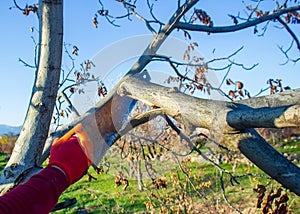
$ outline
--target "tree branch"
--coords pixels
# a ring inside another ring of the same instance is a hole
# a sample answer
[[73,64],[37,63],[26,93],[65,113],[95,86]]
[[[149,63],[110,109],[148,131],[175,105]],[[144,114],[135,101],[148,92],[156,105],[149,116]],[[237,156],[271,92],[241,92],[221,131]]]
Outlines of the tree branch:
[[135,75],[136,74],[140,72],[151,60],[159,48],[170,34],[175,28],[176,24],[189,9],[199,1],[197,0],[189,0],[177,9],[169,20],[157,34],[153,40],[144,51],[140,58],[137,61],[132,67],[128,73],[127,72],[127,76]]
[[240,214],[242,214],[242,213],[239,209],[234,206],[229,202],[228,198],[225,193],[225,188],[223,178],[223,173],[221,170],[220,175],[220,181],[222,193],[224,199],[227,204],[234,210]]
[[233,32],[248,28],[262,23],[267,21],[272,20],[279,18],[282,14],[286,14],[286,13],[295,11],[300,10],[300,5],[296,6],[279,10],[271,14],[264,16],[260,17],[256,19],[239,24],[227,26],[221,26],[217,27],[211,26],[199,25],[187,23],[179,22],[175,25],[176,28],[188,30],[193,31],[205,32],[216,33],[222,33]]
[[[180,122],[187,123],[194,126],[198,126],[209,129],[213,129],[215,126],[219,126],[219,130],[223,133],[231,132],[233,130],[239,130],[247,128],[254,128],[258,127],[271,128],[296,127],[300,127],[300,114],[299,105],[295,105],[298,101],[299,93],[296,92],[299,90],[285,92],[275,95],[259,98],[255,98],[235,103],[222,101],[207,100],[189,96],[180,92],[174,88],[168,88],[151,83],[146,82],[133,78],[120,85],[119,91],[120,95],[128,95],[134,99],[139,100],[153,106],[157,106],[163,108],[164,112]],[[287,102],[294,95],[296,96],[293,101]],[[246,101],[252,102],[249,105]],[[224,117],[224,121],[219,119]],[[189,102],[189,106],[185,104]],[[254,102],[254,106],[250,105]]]
[[20,7],[17,3],[16,0],[13,0],[14,4],[16,7],[18,9],[22,11],[25,11],[25,9]]
[[281,64],[281,65],[285,65],[290,61],[292,61],[294,63],[298,62],[300,59],[300,57],[294,59],[290,58],[289,53],[290,49],[291,50],[293,46],[294,40],[291,42],[291,44],[285,51],[283,47],[278,45],[278,47],[280,50],[284,55],[286,59],[286,61],[282,63]]
[[300,43],[298,38],[297,37],[297,36],[291,29],[287,24],[287,23],[283,21],[279,16],[277,19],[284,27],[289,33],[292,37],[296,43],[297,45],[298,50],[300,50]]
[[244,155],[261,169],[284,186],[300,196],[300,186],[298,185],[300,181],[300,169],[295,165],[284,157],[271,146],[253,129],[245,129],[239,131],[225,122],[230,112],[239,110],[239,104],[230,103],[218,101],[212,101],[191,97],[181,93],[173,89],[166,90],[166,88],[152,83],[140,83],[133,78],[121,84],[119,92],[123,95],[129,96],[139,100],[146,100],[147,102],[163,108],[166,113],[179,121],[181,121],[186,125],[192,125],[207,128],[213,132],[227,134],[222,137],[228,136],[230,137],[224,138],[233,145],[236,145]]
[[231,178],[231,180],[235,181],[237,184],[238,182],[232,174],[231,172],[225,169],[215,162],[208,157],[203,153],[191,142],[190,138],[183,133],[171,120],[166,114],[165,117],[165,118],[167,122],[171,127],[180,137],[181,138],[187,142],[189,148],[193,151],[197,152],[202,158],[210,163],[220,170],[220,171],[225,173],[229,175]]
[[229,125],[234,128],[239,130],[247,128],[273,128],[296,127],[300,126],[300,105],[294,105],[292,106],[277,107],[269,108],[261,108],[255,109],[247,107],[244,109],[240,109],[234,110],[228,113],[226,118]]
[[243,132],[231,136],[231,139],[238,141],[238,147],[241,152],[252,162],[269,175],[274,179],[280,183],[286,188],[290,190],[299,196],[300,196],[300,169],[294,164],[278,152],[271,146],[253,129],[248,129]]
[[139,14],[134,10],[132,9],[127,9],[131,11],[130,12],[143,22],[145,23],[147,27],[155,37],[157,34],[157,33],[153,27],[152,27],[150,23],[152,22],[157,23],[159,23],[155,21],[151,21],[147,20]]
[[[193,126],[199,126],[204,128],[211,129],[218,123],[221,123],[219,125],[223,126],[226,119],[226,112],[230,111],[232,106],[228,103],[223,101],[218,101],[202,99],[190,96],[181,92],[176,88],[169,88],[161,86],[156,84],[143,81],[137,79],[133,77],[123,82],[118,89],[118,94],[122,96],[128,96],[136,100],[139,100],[146,103],[149,105],[156,106],[164,109],[165,114],[167,114],[172,117],[176,120]],[[226,127],[219,127],[221,131]]]

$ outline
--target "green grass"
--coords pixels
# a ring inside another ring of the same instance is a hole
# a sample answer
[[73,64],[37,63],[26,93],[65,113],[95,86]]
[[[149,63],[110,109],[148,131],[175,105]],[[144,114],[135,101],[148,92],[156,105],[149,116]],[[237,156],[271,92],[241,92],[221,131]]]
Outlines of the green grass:
[[2,171],[5,166],[7,161],[8,161],[8,156],[9,155],[5,154],[0,153],[0,173]]
[[61,211],[57,211],[54,213],[76,213],[76,211],[85,210],[91,213],[114,213],[125,212],[125,210],[130,210],[130,212],[136,212],[145,210],[145,206],[144,204],[146,200],[145,195],[137,190],[137,183],[133,180],[129,180],[130,185],[128,187],[126,191],[122,190],[123,186],[115,187],[114,176],[110,174],[97,175],[93,174],[93,176],[97,176],[97,180],[94,180],[90,182],[87,181],[87,176],[83,177],[80,181],[75,184],[71,186],[64,192],[60,198],[60,201],[64,201],[65,199],[76,198],[77,202],[75,206],[65,209]]
[[[126,191],[122,190],[122,186],[115,188],[114,177],[112,174],[95,175],[99,180],[88,182],[86,177],[66,190],[61,197],[60,201],[76,197],[78,202],[73,206],[54,213],[78,213],[83,210],[89,213],[132,213],[146,211],[146,204],[149,200],[150,193],[164,197],[168,197],[176,200],[177,195],[173,193],[180,190],[172,182],[171,177],[175,175],[182,181],[184,187],[190,195],[196,196],[195,191],[186,182],[184,174],[180,171],[173,170],[165,173],[168,185],[167,189],[161,189],[153,191],[147,191],[143,192],[139,191],[135,180],[129,180],[130,185]],[[275,190],[281,186],[278,183],[267,178],[267,176],[258,177],[254,176],[242,176],[236,180],[240,183],[231,186],[230,177],[224,174],[224,184],[226,187],[226,195],[231,203],[242,209],[249,207],[255,209],[255,204],[257,200],[257,193],[252,190],[259,184],[265,185],[269,191]],[[213,205],[216,200],[220,200],[223,205],[227,206],[222,199],[219,176],[220,171],[210,164],[205,164],[189,163],[189,167],[192,180],[199,184],[211,181],[210,187],[203,187],[201,191],[208,199],[197,198],[193,202]],[[239,165],[236,169],[236,174],[244,174],[248,173],[264,175],[261,170],[253,166]],[[292,193],[288,193],[291,198],[289,202],[290,209],[295,213],[300,213],[300,199]],[[153,197],[151,200],[159,212],[160,202]],[[229,164],[223,164],[222,167],[229,170],[232,168]],[[162,201],[166,204],[169,204],[169,201]],[[150,188],[150,181],[146,182]]]
[[300,154],[300,142],[298,141],[291,141],[289,142],[282,142],[275,144],[275,149],[276,147],[277,151],[284,153],[293,154]]
[[[77,203],[65,209],[53,212],[53,214],[60,214],[65,213],[69,214],[76,213],[145,213],[147,210],[146,205],[152,205],[155,213],[164,212],[163,208],[169,209],[169,214],[177,207],[182,206],[185,202],[182,198],[190,199],[189,203],[193,204],[193,206],[204,213],[215,212],[217,201],[220,209],[224,209],[224,214],[232,211],[224,200],[221,189],[220,172],[217,168],[207,163],[183,162],[182,166],[190,176],[191,179],[203,197],[199,197],[182,172],[176,168],[169,162],[162,162],[160,166],[164,173],[160,172],[159,176],[166,178],[167,188],[154,189],[150,179],[144,181],[146,191],[139,191],[136,179],[129,179],[129,185],[126,191],[123,190],[123,185],[116,187],[115,182],[115,175],[118,171],[120,165],[126,166],[126,160],[122,160],[119,156],[114,156],[107,159],[112,163],[111,170],[106,174],[97,174],[92,170],[88,170],[97,180],[88,181],[87,174],[78,182],[69,187],[60,197],[59,202],[69,199],[76,198]],[[251,212],[261,213],[261,210],[255,208],[258,194],[253,190],[259,183],[267,187],[267,195],[271,190],[275,191],[281,186],[277,182],[270,179],[257,167],[238,163],[235,169],[229,164],[221,164],[221,167],[232,172],[234,169],[234,175],[246,175],[237,178],[238,184],[234,182],[231,184],[230,176],[223,172],[223,181],[226,188],[225,192],[228,199],[234,206],[240,209],[251,209]],[[291,213],[300,213],[300,198],[294,194],[287,191],[289,197],[288,206]],[[285,152],[289,151],[294,154],[300,154],[299,147],[299,142],[292,142],[290,143],[278,144],[278,150]],[[7,155],[0,154],[0,172],[3,168],[7,160]],[[178,179],[182,182],[177,183]]]

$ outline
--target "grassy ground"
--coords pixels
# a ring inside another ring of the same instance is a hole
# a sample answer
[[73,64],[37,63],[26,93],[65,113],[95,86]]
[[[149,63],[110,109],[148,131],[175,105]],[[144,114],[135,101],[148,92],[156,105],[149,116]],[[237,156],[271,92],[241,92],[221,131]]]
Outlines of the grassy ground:
[[[207,164],[199,165],[191,162],[189,167],[194,168],[189,172],[193,181],[198,184],[197,189],[201,190],[202,197],[199,197],[188,183],[184,174],[181,172],[174,171],[166,172],[165,176],[167,187],[156,190],[153,189],[150,181],[146,182],[147,190],[143,191],[138,191],[137,180],[129,179],[129,186],[125,192],[122,185],[116,188],[113,174],[93,175],[98,179],[88,183],[86,176],[80,181],[72,186],[64,192],[60,199],[62,201],[76,197],[77,203],[71,207],[53,213],[150,213],[152,209],[156,213],[175,213],[179,209],[179,213],[183,213],[182,205],[185,205],[188,213],[193,213],[192,211],[203,213],[234,213],[232,208],[225,202],[221,191],[219,175],[220,176],[219,170],[212,166]],[[259,184],[266,186],[267,190],[266,195],[272,190],[275,192],[281,186],[276,182],[264,177],[248,176],[244,176],[238,179],[239,184],[231,185],[229,176],[224,175],[224,184],[226,187],[226,196],[228,200],[232,205],[246,213],[261,213],[261,209],[257,209],[256,206],[258,193],[253,190]],[[288,206],[291,213],[300,213],[300,199],[294,194],[287,191],[289,199]],[[241,165],[236,168],[236,174],[252,173],[255,174],[263,174],[260,170],[255,167]],[[227,164],[221,166],[228,169],[232,168]],[[181,199],[185,194],[186,200]],[[181,186],[176,182],[181,181]],[[190,206],[190,212],[187,210]]]
[[1,154],[0,152],[0,171],[2,171],[2,170],[5,166],[5,165],[8,160],[7,158],[9,157],[5,154]]
[[60,199],[61,201],[72,198],[76,197],[77,201],[76,205],[74,207],[66,209],[62,211],[57,211],[54,213],[75,213],[81,211],[81,212],[85,211],[89,213],[102,213],[123,212],[127,211],[134,212],[145,210],[145,204],[146,199],[144,194],[136,190],[136,186],[134,181],[130,181],[130,185],[126,191],[123,191],[122,186],[115,188],[114,177],[115,176],[107,174],[109,175],[105,175],[97,176],[99,180],[88,182],[86,178],[84,178],[79,182],[72,186],[64,192]]
[[[185,213],[235,213],[228,203],[224,199],[221,188],[220,171],[213,166],[207,163],[197,163],[188,160],[182,162],[182,167],[186,173],[190,175],[190,180],[196,185],[193,187],[189,182],[184,173],[176,168],[170,166],[174,163],[167,162],[163,164],[164,171],[158,175],[161,179],[158,183],[160,188],[156,189],[150,179],[146,179],[144,182],[145,191],[139,191],[137,180],[125,176],[129,182],[128,188],[124,191],[124,183],[116,188],[115,178],[118,171],[117,167],[111,166],[111,170],[103,174],[97,174],[92,170],[89,171],[97,180],[88,181],[88,176],[86,175],[78,182],[67,189],[62,195],[59,202],[74,198],[76,198],[77,203],[67,208],[53,212],[54,214],[71,213]],[[221,164],[223,168],[234,172],[235,175],[248,175],[237,178],[238,184],[231,185],[230,176],[223,173],[223,182],[225,187],[225,194],[227,199],[232,205],[246,213],[261,213],[262,209],[256,208],[257,199],[258,193],[253,190],[258,185],[262,185],[266,187],[265,196],[269,195],[273,191],[275,192],[281,186],[276,182],[267,178],[257,167],[239,163],[234,167],[229,164]],[[283,189],[283,194],[286,192],[289,198],[287,203],[290,213],[300,213],[300,197]],[[299,142],[284,143],[278,144],[278,151],[300,154],[300,147]],[[125,165],[126,160],[122,160],[117,156],[107,158],[113,165]],[[0,154],[0,170],[2,170],[7,160],[7,155]],[[198,189],[198,194],[194,189]]]

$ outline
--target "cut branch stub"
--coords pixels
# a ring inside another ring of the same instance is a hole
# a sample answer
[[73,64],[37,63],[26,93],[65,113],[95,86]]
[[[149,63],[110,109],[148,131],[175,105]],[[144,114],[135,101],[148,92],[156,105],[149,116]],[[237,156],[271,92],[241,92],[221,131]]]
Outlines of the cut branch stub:
[[227,131],[224,129],[231,129],[226,123],[226,115],[234,106],[229,103],[221,101],[209,100],[197,98],[188,95],[180,92],[177,88],[168,88],[163,86],[148,82],[143,81],[132,77],[123,82],[118,89],[118,93],[121,95],[126,95],[136,100],[138,100],[150,105],[159,107],[163,109],[165,113],[180,122],[182,122],[189,126],[199,126],[208,129],[212,129],[218,125],[220,132]]

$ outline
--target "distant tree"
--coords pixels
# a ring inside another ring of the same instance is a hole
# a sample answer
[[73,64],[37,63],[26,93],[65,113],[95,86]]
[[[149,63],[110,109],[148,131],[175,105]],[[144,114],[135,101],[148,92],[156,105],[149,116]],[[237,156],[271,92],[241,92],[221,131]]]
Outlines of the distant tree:
[[11,154],[12,151],[15,143],[17,139],[18,136],[13,134],[6,134],[1,136],[0,137],[0,153]]

